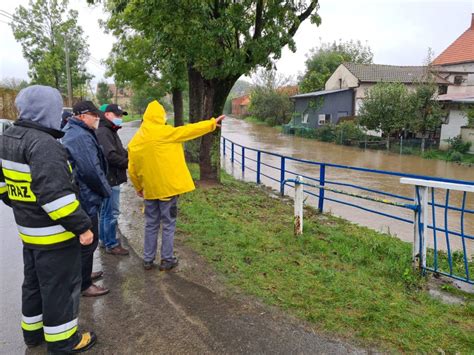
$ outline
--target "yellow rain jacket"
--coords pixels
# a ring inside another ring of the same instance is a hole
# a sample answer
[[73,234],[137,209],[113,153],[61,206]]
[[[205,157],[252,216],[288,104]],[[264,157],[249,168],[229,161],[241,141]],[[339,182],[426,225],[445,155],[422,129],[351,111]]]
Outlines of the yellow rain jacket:
[[183,142],[199,137],[215,130],[216,122],[214,118],[196,123],[178,127],[173,127],[165,124],[165,117],[166,113],[163,107],[155,100],[149,104],[144,114],[141,126],[128,145],[129,157],[129,170],[130,179],[137,191],[143,191],[144,199],[166,199],[170,197],[192,191],[195,187],[192,178],[185,161]]

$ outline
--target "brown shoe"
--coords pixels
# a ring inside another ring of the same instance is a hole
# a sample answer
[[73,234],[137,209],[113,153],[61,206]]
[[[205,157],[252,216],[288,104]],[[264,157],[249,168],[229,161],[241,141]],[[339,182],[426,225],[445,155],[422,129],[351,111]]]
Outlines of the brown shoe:
[[93,284],[90,287],[83,291],[82,292],[82,296],[87,297],[95,297],[104,295],[108,293],[109,293],[109,289]]
[[103,275],[103,271],[98,271],[96,272],[92,272],[91,275],[91,280],[93,281],[98,279],[102,277]]
[[129,255],[129,251],[128,250],[124,248],[119,245],[115,247],[110,249],[106,249],[106,253],[114,255]]

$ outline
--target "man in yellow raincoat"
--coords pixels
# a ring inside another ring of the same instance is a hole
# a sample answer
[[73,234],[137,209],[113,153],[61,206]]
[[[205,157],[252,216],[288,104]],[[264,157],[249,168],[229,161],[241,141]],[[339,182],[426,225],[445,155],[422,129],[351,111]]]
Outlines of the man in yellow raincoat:
[[186,165],[182,143],[204,135],[213,131],[219,126],[224,116],[178,127],[166,125],[166,113],[162,105],[155,100],[148,105],[143,117],[143,123],[128,145],[129,155],[129,171],[130,179],[140,197],[145,198],[145,216],[144,267],[147,271],[153,267],[157,249],[157,239],[161,221],[163,223],[160,270],[165,271],[170,270],[179,264],[173,253],[177,210],[177,200],[179,195],[194,190],[195,188],[191,175]]

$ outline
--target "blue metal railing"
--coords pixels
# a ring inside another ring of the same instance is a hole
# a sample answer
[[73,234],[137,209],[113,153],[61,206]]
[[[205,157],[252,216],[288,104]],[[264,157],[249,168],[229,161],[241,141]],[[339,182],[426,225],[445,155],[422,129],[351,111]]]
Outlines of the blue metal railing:
[[[413,202],[414,198],[396,193],[379,190],[372,187],[362,186],[355,183],[349,183],[327,179],[327,171],[337,169],[367,174],[400,178],[404,177],[448,183],[454,183],[474,186],[474,181],[466,181],[373,169],[319,162],[285,156],[280,154],[243,146],[222,136],[222,153],[225,159],[230,151],[230,163],[240,165],[242,174],[247,170],[252,171],[256,176],[256,181],[259,185],[264,178],[279,184],[281,194],[285,195],[285,187],[294,188],[294,179],[298,174],[306,180],[304,194],[317,198],[317,208],[322,213],[326,201],[349,206],[370,213],[382,216],[412,225],[414,221],[393,212],[371,208],[365,205],[355,203],[349,199],[365,199],[373,202],[417,211],[419,200],[417,189],[415,196],[415,204],[409,204],[405,201]],[[474,270],[474,263],[470,262],[466,244],[466,239],[474,242],[474,236],[466,233],[465,228],[466,214],[474,214],[474,210],[466,209],[466,191],[464,194],[460,208],[449,204],[449,190],[446,191],[446,197],[444,203],[436,203],[433,190],[431,199],[428,203],[431,209],[432,221],[427,227],[432,233],[433,249],[429,251],[428,259],[424,269],[472,284],[474,280],[470,278]],[[300,164],[306,167],[319,167],[319,174],[316,178],[287,168],[291,165]],[[460,232],[449,228],[449,211],[460,213]],[[452,251],[450,236],[461,237],[462,251]],[[444,210],[444,228],[436,225],[436,208]],[[442,250],[439,246],[439,232],[443,233],[445,237],[446,250]],[[373,196],[365,196],[361,194],[334,188],[338,186],[371,194]],[[343,198],[328,197],[325,192],[330,192]],[[423,227],[422,221],[418,220],[418,229]],[[385,200],[389,197],[403,202]],[[375,199],[373,195],[384,197]],[[254,152],[254,159],[249,152]]]

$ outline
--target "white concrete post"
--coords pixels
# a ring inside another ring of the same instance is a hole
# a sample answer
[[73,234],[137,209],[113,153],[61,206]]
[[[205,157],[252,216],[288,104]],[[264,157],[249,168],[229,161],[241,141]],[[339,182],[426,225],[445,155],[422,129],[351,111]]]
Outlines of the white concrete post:
[[[428,187],[416,185],[415,187],[415,205],[419,205],[420,209],[414,213],[414,238],[413,243],[412,262],[414,270],[420,270],[426,266],[426,237],[428,222]],[[418,223],[418,218],[420,218],[420,222],[424,224],[420,236],[420,231]],[[417,193],[416,192],[417,187],[419,191],[420,200],[418,201]],[[421,244],[422,248],[420,251],[420,245]]]
[[[419,269],[420,265],[419,263],[420,259],[420,253],[419,255],[420,246],[420,242],[419,244],[420,239],[419,230],[418,220],[418,216],[421,211],[422,210],[416,210],[414,213],[413,220],[414,236],[412,250],[412,265],[414,270],[415,270]],[[416,192],[416,188],[415,186],[414,201],[415,206],[418,206],[421,201],[418,201],[417,195]]]
[[303,192],[304,185],[302,185],[304,180],[301,176],[297,176],[295,187],[295,196],[294,203],[295,201],[294,210],[294,232],[295,236],[301,235],[303,232],[303,203],[304,199]]

